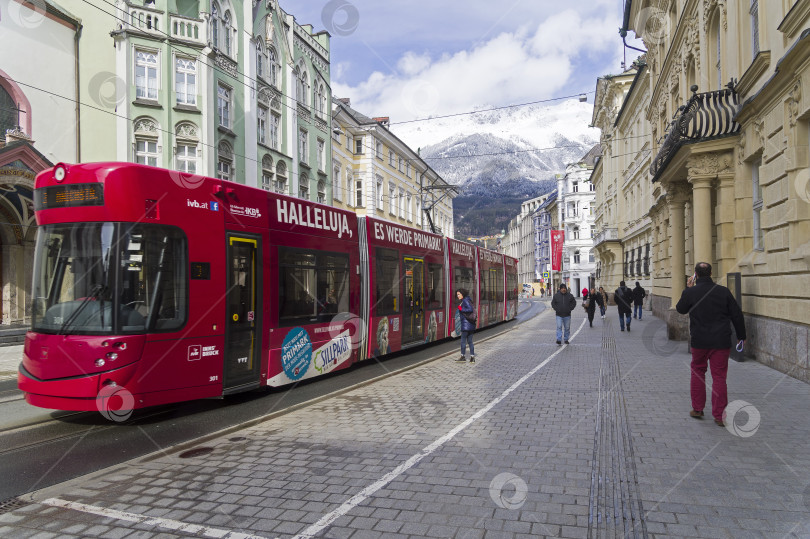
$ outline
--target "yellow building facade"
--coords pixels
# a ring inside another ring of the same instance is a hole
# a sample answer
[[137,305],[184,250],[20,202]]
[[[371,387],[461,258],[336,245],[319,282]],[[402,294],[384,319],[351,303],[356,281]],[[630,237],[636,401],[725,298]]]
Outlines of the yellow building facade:
[[[810,300],[810,37],[810,2],[803,0],[746,1],[700,0],[627,0],[622,30],[634,32],[645,43],[644,69],[632,93],[628,86],[616,130],[626,118],[628,130],[622,137],[642,135],[641,153],[625,152],[635,155],[640,168],[610,164],[606,149],[597,186],[598,221],[606,232],[615,223],[618,244],[625,245],[635,229],[651,243],[651,306],[654,313],[667,321],[670,339],[686,339],[689,319],[673,310],[697,261],[711,262],[715,281],[726,286],[728,274],[739,274],[748,336],[746,354],[794,377],[810,382],[810,357],[808,351]],[[605,265],[619,250],[607,240],[599,248]],[[635,197],[619,191],[621,184],[638,190]],[[635,205],[622,214],[622,198]],[[607,118],[594,123],[603,128],[611,121]]]

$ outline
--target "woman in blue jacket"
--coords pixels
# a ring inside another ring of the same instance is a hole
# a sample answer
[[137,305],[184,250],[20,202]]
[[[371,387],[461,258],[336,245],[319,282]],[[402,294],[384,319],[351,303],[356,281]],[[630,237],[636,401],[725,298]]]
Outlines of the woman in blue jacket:
[[461,301],[458,307],[461,314],[461,356],[455,361],[462,362],[466,361],[466,349],[467,343],[469,343],[470,353],[470,363],[475,363],[475,357],[473,339],[473,334],[475,330],[475,319],[471,322],[468,318],[475,314],[475,310],[472,301],[469,297],[467,291],[459,288],[456,292],[457,299]]

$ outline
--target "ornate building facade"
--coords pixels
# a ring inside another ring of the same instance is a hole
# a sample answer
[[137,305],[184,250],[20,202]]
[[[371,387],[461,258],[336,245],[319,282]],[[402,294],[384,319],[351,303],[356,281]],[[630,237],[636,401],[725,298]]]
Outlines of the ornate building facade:
[[[760,361],[800,379],[810,381],[807,314],[810,310],[810,153],[810,30],[810,3],[802,0],[731,2],[724,0],[627,0],[622,30],[635,32],[645,43],[647,77],[636,104],[628,103],[628,118],[639,113],[648,125],[650,152],[649,178],[642,181],[650,191],[648,215],[652,232],[652,310],[667,321],[670,339],[688,336],[687,319],[673,310],[697,261],[711,262],[715,280],[726,285],[728,274],[740,274],[741,300],[749,335],[745,352]],[[628,181],[624,170],[615,172],[618,181]],[[624,226],[631,226],[633,219],[624,218]]]

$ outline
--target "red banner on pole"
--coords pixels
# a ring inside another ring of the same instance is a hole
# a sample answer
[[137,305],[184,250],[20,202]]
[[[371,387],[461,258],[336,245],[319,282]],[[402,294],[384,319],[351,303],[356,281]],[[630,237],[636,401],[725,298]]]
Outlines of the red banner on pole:
[[554,271],[561,271],[562,263],[562,255],[564,239],[564,230],[550,230],[551,264],[551,269]]

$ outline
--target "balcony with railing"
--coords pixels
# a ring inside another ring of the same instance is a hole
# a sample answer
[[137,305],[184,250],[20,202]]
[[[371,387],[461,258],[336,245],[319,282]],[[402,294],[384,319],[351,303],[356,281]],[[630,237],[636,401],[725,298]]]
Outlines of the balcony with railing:
[[170,17],[170,33],[172,38],[196,43],[206,45],[206,31],[205,20],[190,18],[172,14]]
[[124,30],[136,30],[155,35],[163,36],[166,31],[165,22],[165,14],[161,11],[156,10],[148,7],[141,7],[128,4],[125,4],[123,21],[119,26]]
[[596,235],[593,242],[594,247],[606,242],[611,241],[619,241],[618,232],[618,228],[605,228]]
[[649,170],[655,182],[674,156],[683,145],[737,134],[741,127],[733,118],[739,109],[739,96],[734,89],[733,82],[726,89],[698,94],[696,84],[691,87],[693,94],[687,104],[679,108],[664,136],[664,140],[658,153],[653,160]]

